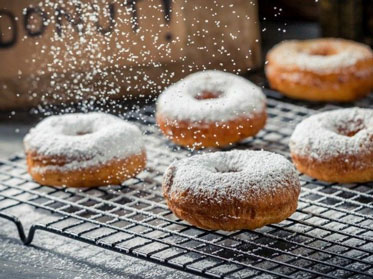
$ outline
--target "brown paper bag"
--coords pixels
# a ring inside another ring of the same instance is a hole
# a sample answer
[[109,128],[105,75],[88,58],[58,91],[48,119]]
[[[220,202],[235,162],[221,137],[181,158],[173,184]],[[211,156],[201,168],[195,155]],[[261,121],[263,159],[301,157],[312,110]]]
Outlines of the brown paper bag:
[[163,87],[194,71],[205,69],[222,69],[235,72],[243,72],[256,67],[260,64],[259,28],[256,1],[236,0],[212,0],[206,1],[194,0],[182,1],[160,0],[89,0],[66,1],[62,0],[0,0],[0,110],[23,108],[43,104],[73,103],[85,100],[106,102],[111,99],[124,98],[140,94],[146,95],[159,93]]

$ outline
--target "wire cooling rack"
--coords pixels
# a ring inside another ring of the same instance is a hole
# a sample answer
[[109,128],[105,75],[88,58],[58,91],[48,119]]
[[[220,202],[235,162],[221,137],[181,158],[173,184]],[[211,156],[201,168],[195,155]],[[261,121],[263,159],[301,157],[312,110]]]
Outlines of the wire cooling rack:
[[[0,217],[5,218],[15,223],[21,240],[26,244],[30,244],[38,231],[44,231],[78,240],[114,251],[126,254],[197,275],[214,278],[373,278],[373,183],[340,185],[321,182],[300,174],[302,190],[297,211],[288,220],[252,231],[247,230],[231,232],[202,230],[192,226],[175,217],[167,208],[161,192],[162,175],[165,169],[172,161],[190,155],[190,151],[175,146],[166,140],[154,125],[153,106],[143,108],[140,120],[138,112],[127,117],[135,121],[144,130],[148,156],[147,170],[120,186],[116,185],[91,189],[67,189],[41,186],[32,181],[26,171],[25,158],[21,155],[0,162]],[[296,123],[315,112],[311,109],[269,98],[268,103],[269,120],[265,128],[254,138],[228,148],[251,149],[263,149],[276,152],[289,157],[288,140]],[[22,224],[16,216],[17,208],[26,204],[36,211],[44,210],[46,222],[32,224],[27,234]]]

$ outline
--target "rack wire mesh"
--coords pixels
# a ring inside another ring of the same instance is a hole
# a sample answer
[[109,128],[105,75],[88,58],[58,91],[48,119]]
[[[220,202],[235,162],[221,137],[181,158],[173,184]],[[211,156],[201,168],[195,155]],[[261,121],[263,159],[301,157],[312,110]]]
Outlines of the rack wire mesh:
[[[24,155],[18,155],[6,160],[0,161],[0,217],[5,218],[15,223],[21,240],[26,244],[31,243],[37,231],[45,231],[74,239],[194,274],[214,278],[373,278],[373,183],[339,185],[335,183],[325,183],[300,174],[302,189],[296,213],[282,223],[269,225],[254,231],[247,230],[231,232],[202,230],[188,224],[174,216],[168,209],[163,199],[161,191],[162,175],[166,167],[173,161],[189,155],[193,152],[178,147],[167,141],[154,125],[153,106],[148,106],[142,109],[140,118],[138,112],[127,116],[131,120],[135,120],[144,132],[148,155],[148,165],[146,170],[136,177],[120,185],[90,189],[54,188],[40,185],[32,181],[27,173]],[[316,111],[312,109],[268,98],[269,121],[265,128],[254,138],[228,148],[249,149],[263,149],[279,153],[289,157],[288,148],[288,139],[296,123]],[[18,207],[27,204],[35,210],[46,211],[46,222],[32,225],[26,235],[23,225],[14,213]]]

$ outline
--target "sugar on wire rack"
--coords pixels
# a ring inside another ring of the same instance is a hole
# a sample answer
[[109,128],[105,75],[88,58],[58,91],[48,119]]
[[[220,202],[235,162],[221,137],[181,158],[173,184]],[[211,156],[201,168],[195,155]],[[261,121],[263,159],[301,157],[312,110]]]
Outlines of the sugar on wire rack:
[[[147,106],[142,111],[140,118],[138,114],[128,115],[129,119],[134,121],[144,130],[148,156],[148,168],[136,177],[120,185],[90,189],[57,188],[42,186],[32,181],[26,171],[25,159],[23,155],[17,155],[7,160],[0,161],[0,216],[15,223],[20,239],[26,244],[30,244],[40,230],[70,238],[197,275],[214,278],[279,278],[373,278],[373,183],[340,185],[321,182],[300,174],[302,190],[297,211],[288,219],[278,224],[269,225],[254,231],[247,230],[230,232],[202,230],[192,226],[177,218],[168,210],[161,192],[162,173],[172,161],[191,155],[190,151],[176,147],[164,138],[154,125],[153,106]],[[269,120],[265,128],[254,138],[228,148],[267,150],[279,153],[289,157],[288,139],[296,123],[314,112],[312,109],[270,98],[268,102]],[[17,214],[17,207],[28,204],[33,210],[45,212],[47,222],[32,224],[27,234]]]

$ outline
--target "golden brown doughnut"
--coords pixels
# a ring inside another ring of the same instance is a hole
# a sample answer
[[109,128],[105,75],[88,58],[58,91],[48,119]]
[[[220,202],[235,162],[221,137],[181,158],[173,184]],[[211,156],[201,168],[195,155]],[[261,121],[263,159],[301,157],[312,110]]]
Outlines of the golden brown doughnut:
[[298,125],[292,135],[290,141],[290,150],[293,161],[299,171],[323,181],[344,183],[373,181],[373,110],[369,109],[349,108],[320,113],[307,118]]
[[140,130],[134,125],[111,115],[100,113],[77,114],[79,113],[48,117],[43,120],[27,134],[24,140],[28,171],[32,178],[41,185],[76,187],[92,187],[113,184],[120,184],[124,181],[134,176],[144,169],[146,164],[146,155]]
[[266,122],[266,100],[264,95],[259,88],[247,80],[243,78],[233,74],[216,71],[206,71],[193,74],[166,89],[159,98],[157,104],[156,120],[161,130],[166,136],[177,144],[184,146],[197,148],[225,146],[256,134],[263,128]]
[[[42,185],[76,187],[89,187],[120,184],[124,181],[136,175],[144,169],[146,164],[146,155],[145,152],[137,155],[133,155],[121,160],[113,160],[99,166],[86,168],[67,170],[63,168],[64,163],[60,163],[62,160],[57,159],[38,155],[34,153],[27,153],[27,159],[28,171],[34,180]],[[61,166],[62,170],[57,167],[55,166]],[[44,167],[45,171],[41,171]]]
[[263,128],[266,122],[266,112],[262,111],[259,115],[254,114],[249,118],[244,117],[224,122],[197,122],[170,120],[166,118],[161,114],[157,114],[157,123],[164,134],[174,142],[177,144],[182,146],[193,147],[197,149],[205,147],[217,147],[225,146],[230,144],[255,135]]
[[348,102],[366,96],[373,87],[373,53],[369,47],[359,43],[346,40],[328,38],[330,39],[319,39],[300,41],[286,41],[281,43],[268,52],[267,57],[267,64],[265,68],[266,75],[270,85],[274,89],[279,91],[285,95],[292,98],[313,101],[335,101]]
[[200,228],[216,230],[224,230],[255,229],[268,224],[280,222],[288,217],[296,210],[298,198],[300,191],[300,184],[297,173],[290,162],[280,155],[264,151],[249,151],[235,150],[227,152],[217,152],[194,156],[172,163],[165,173],[163,183],[163,194],[171,211],[177,216]]

